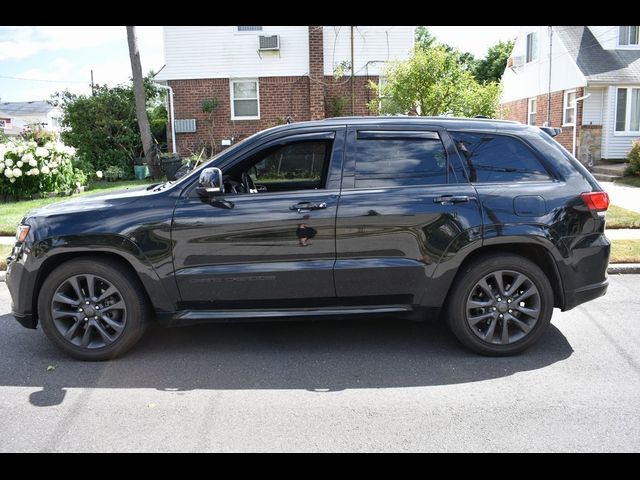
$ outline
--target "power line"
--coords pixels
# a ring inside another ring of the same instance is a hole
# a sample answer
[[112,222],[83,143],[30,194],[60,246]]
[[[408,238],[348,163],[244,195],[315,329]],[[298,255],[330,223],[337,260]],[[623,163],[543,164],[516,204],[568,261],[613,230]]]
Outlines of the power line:
[[86,82],[82,81],[60,80],[55,80],[37,79],[21,77],[14,77],[10,76],[0,75],[0,78],[7,79],[27,81],[45,82],[50,83],[71,83],[86,84]]

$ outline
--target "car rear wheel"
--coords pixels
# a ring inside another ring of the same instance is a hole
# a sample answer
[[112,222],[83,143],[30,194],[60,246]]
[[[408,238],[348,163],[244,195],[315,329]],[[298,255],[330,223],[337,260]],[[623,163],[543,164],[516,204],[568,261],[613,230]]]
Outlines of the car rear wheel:
[[457,279],[450,296],[447,307],[447,321],[453,333],[462,343],[477,353],[496,356],[509,355],[519,353],[534,344],[544,332],[550,321],[553,309],[553,293],[548,279],[543,271],[533,262],[517,255],[507,254],[485,256],[468,264]]
[[145,329],[145,317],[149,314],[146,300],[137,279],[132,279],[130,272],[120,264],[97,259],[81,259],[64,263],[53,271],[45,280],[40,291],[38,302],[38,312],[43,331],[56,346],[73,357],[83,360],[96,361],[114,358],[130,349],[141,337]]

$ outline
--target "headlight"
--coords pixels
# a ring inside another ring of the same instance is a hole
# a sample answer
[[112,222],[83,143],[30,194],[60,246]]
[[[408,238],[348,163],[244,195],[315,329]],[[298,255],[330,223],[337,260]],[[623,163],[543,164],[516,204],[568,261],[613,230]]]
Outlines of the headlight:
[[16,236],[16,241],[20,243],[24,242],[30,230],[30,226],[28,225],[19,225],[17,229]]

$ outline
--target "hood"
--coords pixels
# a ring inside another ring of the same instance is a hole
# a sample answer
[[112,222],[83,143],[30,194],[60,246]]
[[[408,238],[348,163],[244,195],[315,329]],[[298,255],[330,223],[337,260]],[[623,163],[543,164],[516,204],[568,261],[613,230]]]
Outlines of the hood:
[[83,195],[78,196],[72,199],[60,202],[56,202],[30,211],[25,215],[25,219],[36,217],[47,217],[51,215],[67,214],[71,213],[92,211],[106,209],[126,204],[146,196],[155,194],[151,189],[152,185],[142,185],[138,187],[132,187],[112,192],[98,193]]

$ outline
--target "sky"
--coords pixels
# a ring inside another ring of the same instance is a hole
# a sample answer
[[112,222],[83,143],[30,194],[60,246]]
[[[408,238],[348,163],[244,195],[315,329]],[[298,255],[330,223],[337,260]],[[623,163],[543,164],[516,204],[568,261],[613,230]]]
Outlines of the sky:
[[[67,89],[75,93],[90,94],[90,73],[93,68],[95,83],[114,85],[126,82],[131,75],[125,26],[34,26],[0,27],[0,101],[19,101],[46,100],[55,92]],[[519,27],[488,26],[480,27],[430,26],[430,30],[438,40],[480,57],[484,56],[488,47],[500,40],[515,38]],[[164,65],[162,26],[139,26],[137,30],[143,72],[157,71]]]

